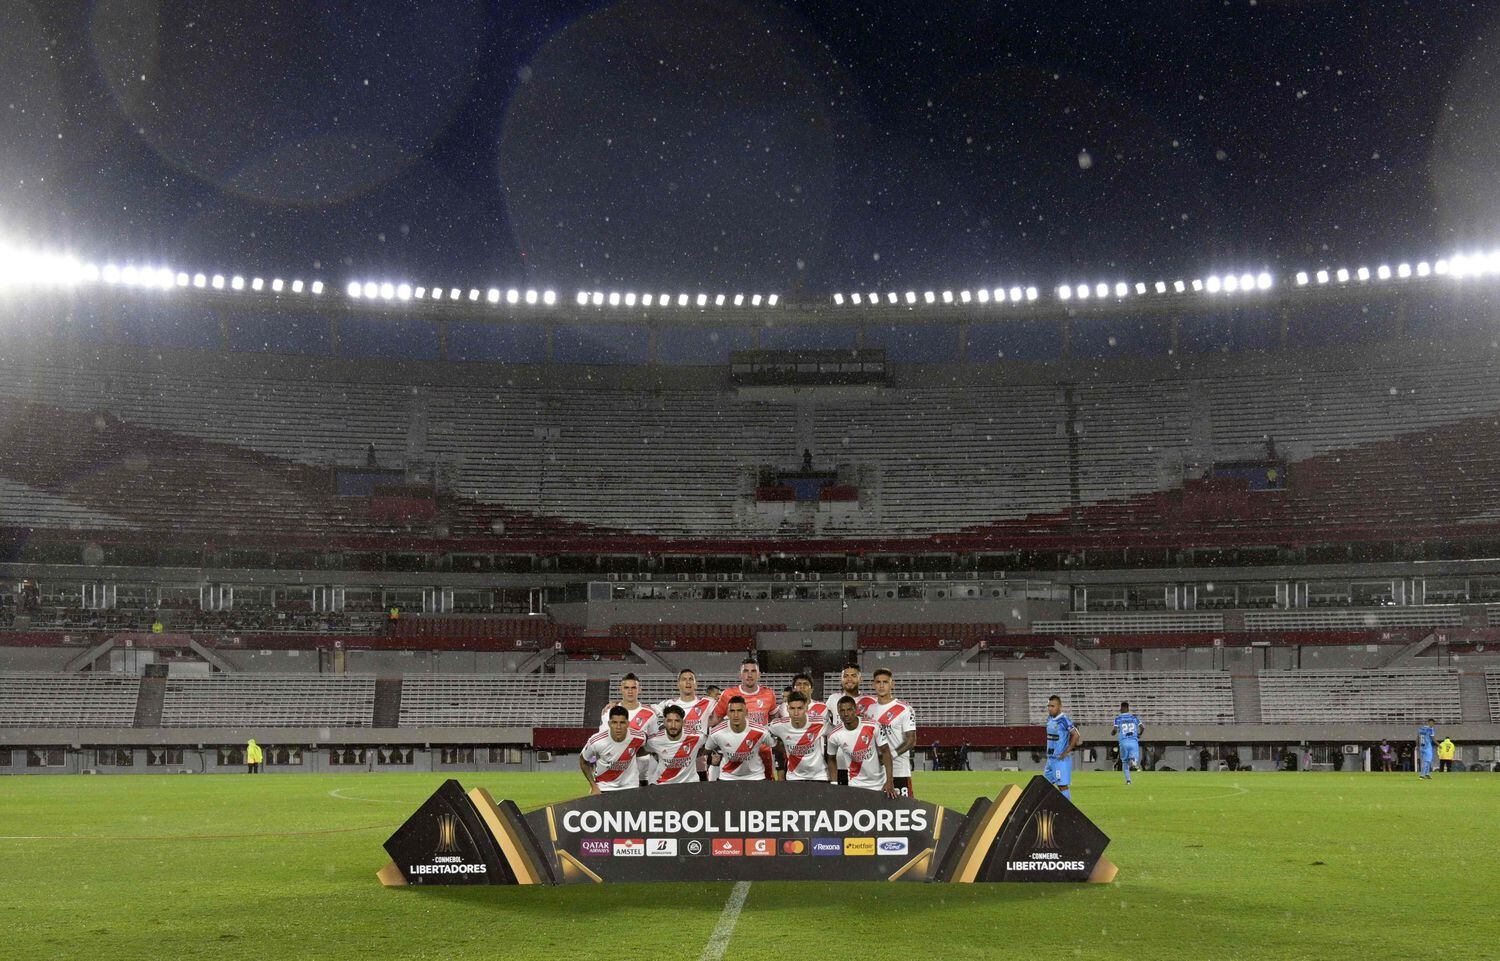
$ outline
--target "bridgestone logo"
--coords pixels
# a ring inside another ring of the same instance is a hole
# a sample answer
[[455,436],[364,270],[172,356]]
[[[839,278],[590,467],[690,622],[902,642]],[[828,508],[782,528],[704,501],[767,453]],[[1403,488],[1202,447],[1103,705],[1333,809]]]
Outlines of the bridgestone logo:
[[444,863],[442,864],[418,864],[409,866],[405,873],[409,876],[416,875],[461,875],[485,873],[487,869],[484,864],[462,864]]

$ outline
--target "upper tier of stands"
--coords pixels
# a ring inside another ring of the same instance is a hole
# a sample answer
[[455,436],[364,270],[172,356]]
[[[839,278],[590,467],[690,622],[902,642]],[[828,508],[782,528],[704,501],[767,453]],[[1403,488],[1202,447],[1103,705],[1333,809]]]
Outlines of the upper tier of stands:
[[1261,715],[1265,723],[1401,723],[1417,725],[1431,718],[1439,723],[1458,723],[1461,719],[1459,672],[1448,670],[1402,670],[1367,671],[1339,670],[1265,672],[1260,674]]
[[0,673],[0,727],[52,728],[107,727],[131,727],[134,722],[140,684],[139,676],[122,674],[66,674],[23,672]]
[[1500,723],[1500,669],[1486,669],[1485,674],[1485,681],[1489,715],[1491,722]]
[[1033,672],[1028,678],[1028,705],[1032,723],[1044,723],[1047,716],[1047,700],[1053,693],[1061,697],[1064,712],[1077,724],[1109,725],[1118,714],[1121,701],[1127,701],[1149,730],[1152,724],[1229,724],[1235,721],[1231,674],[1220,671],[1186,672],[1140,672],[1118,671],[1062,672]]
[[[540,387],[504,384],[424,386],[286,376],[210,373],[177,364],[128,368],[0,358],[0,479],[14,495],[1,521],[16,526],[322,535],[390,532],[365,500],[333,496],[328,465],[363,466],[372,446],[380,464],[434,466],[442,480],[438,520],[417,524],[420,531],[453,537],[623,533],[714,538],[779,533],[753,507],[753,474],[761,464],[795,464],[806,445],[820,467],[848,466],[860,476],[861,502],[830,531],[849,536],[963,533],[995,542],[1103,538],[1162,543],[1237,542],[1417,531],[1473,532],[1500,525],[1500,380],[1489,352],[1348,362],[1348,357],[1207,360],[1172,376],[1145,376],[1127,362],[1108,363],[1068,384],[978,384],[892,389],[859,401],[828,399],[805,404],[742,400],[724,390]],[[1213,462],[1262,456],[1271,441],[1290,466],[1286,490],[1247,492],[1244,482],[1209,478]]]
[[372,726],[376,682],[373,676],[293,674],[215,674],[200,678],[168,678],[162,712],[162,727],[327,727],[355,728]]

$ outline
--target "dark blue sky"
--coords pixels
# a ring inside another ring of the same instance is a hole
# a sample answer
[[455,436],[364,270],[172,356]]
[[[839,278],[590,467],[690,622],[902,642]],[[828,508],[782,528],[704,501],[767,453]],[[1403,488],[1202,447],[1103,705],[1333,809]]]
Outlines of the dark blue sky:
[[626,0],[618,3],[128,0],[0,0],[0,233],[67,241],[96,256],[139,256],[191,267],[470,283],[827,291],[836,289],[1138,278],[1229,268],[1298,267],[1434,255],[1500,237],[1500,3],[1243,0],[1140,3],[828,2],[775,3]]

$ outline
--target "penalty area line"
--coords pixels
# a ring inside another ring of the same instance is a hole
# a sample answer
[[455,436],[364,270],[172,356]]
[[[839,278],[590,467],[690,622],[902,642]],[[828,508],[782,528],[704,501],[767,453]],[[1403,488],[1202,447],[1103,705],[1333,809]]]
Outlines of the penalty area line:
[[736,924],[748,895],[751,883],[747,881],[742,881],[735,884],[707,944],[700,956],[699,961],[721,961],[732,937]]

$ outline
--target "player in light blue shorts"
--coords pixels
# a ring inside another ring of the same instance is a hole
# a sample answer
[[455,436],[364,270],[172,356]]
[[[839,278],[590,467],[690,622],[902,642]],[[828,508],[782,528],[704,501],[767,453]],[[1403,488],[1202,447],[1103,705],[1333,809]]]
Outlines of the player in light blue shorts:
[[1430,779],[1433,765],[1435,746],[1437,740],[1432,718],[1428,719],[1427,723],[1418,729],[1418,754],[1417,761],[1419,777],[1423,779]]
[[1122,701],[1120,708],[1121,712],[1113,721],[1112,733],[1117,736],[1120,761],[1126,784],[1131,784],[1131,766],[1133,762],[1139,768],[1141,759],[1139,735],[1143,725],[1138,717],[1130,712],[1129,701]]
[[1047,762],[1044,774],[1047,780],[1060,790],[1065,797],[1071,799],[1070,791],[1072,767],[1071,752],[1081,743],[1081,735],[1076,726],[1062,711],[1061,698],[1055,694],[1048,699],[1047,744]]

